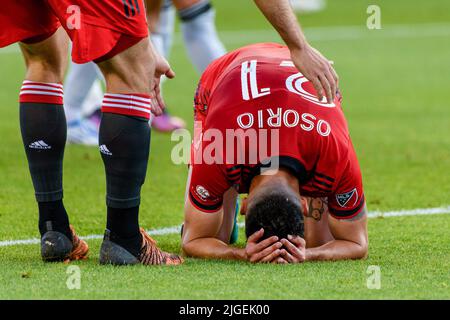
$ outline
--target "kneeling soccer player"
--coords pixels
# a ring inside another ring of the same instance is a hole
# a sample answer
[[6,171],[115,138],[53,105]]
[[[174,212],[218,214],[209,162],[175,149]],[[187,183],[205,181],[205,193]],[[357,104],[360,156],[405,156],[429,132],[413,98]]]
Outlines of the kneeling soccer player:
[[[366,257],[368,249],[366,208],[359,165],[349,134],[347,123],[338,96],[331,104],[317,99],[312,84],[292,65],[288,48],[277,44],[264,43],[247,46],[230,53],[212,63],[207,69],[200,80],[195,99],[196,130],[192,148],[193,153],[186,192],[185,219],[182,241],[183,252],[191,257],[247,260],[253,262],[293,263],[314,260],[360,259]],[[248,193],[241,210],[246,216],[246,233],[248,240],[245,248],[238,248],[230,245],[236,209],[236,199],[239,193]]]

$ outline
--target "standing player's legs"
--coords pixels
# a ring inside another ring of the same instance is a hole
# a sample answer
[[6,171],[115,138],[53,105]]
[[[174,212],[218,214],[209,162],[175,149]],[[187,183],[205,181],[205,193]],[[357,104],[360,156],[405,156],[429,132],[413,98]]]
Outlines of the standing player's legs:
[[[103,113],[100,129],[99,138],[100,150],[105,167],[107,183],[107,228],[111,233],[111,239],[135,256],[140,253],[142,238],[139,231],[138,216],[140,200],[140,190],[146,175],[150,143],[150,129],[148,122],[150,115],[150,90],[151,76],[154,72],[155,67],[154,62],[150,57],[150,52],[147,38],[142,40],[134,46],[108,60],[98,64],[105,77],[107,87],[102,109]],[[125,114],[127,108],[136,108],[136,113]],[[145,111],[141,113],[138,108]]]
[[155,57],[148,36],[124,51],[107,60],[98,63],[106,81],[106,93],[103,101],[102,110],[103,114],[100,128],[99,139],[100,151],[105,167],[107,187],[107,229],[100,253],[100,263],[131,264],[137,263],[150,264],[178,264],[182,262],[181,258],[160,251],[148,236],[140,230],[138,220],[141,188],[145,179],[150,148],[150,128],[148,122],[151,115],[150,110],[151,102],[150,98],[155,70]]
[[[20,46],[25,60],[27,70],[20,94],[20,123],[22,136],[39,210],[39,228],[42,238],[41,254],[44,260],[61,260],[66,259],[74,247],[80,243],[69,226],[68,216],[63,204],[63,186],[62,182],[63,168],[63,158],[66,139],[66,121],[63,106],[63,90],[62,81],[67,61],[67,49],[68,41],[65,32],[61,29],[43,41],[30,43],[30,41],[21,42]],[[87,254],[87,247],[84,242],[79,258]]]

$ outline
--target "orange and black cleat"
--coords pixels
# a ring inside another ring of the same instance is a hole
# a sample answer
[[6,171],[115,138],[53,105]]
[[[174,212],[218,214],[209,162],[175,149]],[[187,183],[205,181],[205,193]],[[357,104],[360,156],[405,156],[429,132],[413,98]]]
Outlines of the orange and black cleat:
[[165,252],[158,248],[156,241],[147,234],[144,229],[140,228],[140,230],[142,237],[142,247],[139,255],[135,256],[128,251],[126,249],[110,240],[110,230],[105,231],[104,239],[100,251],[100,264],[125,265],[143,264],[144,265],[179,265],[184,262],[183,258],[175,254]]
[[41,238],[41,256],[44,262],[59,262],[57,261],[69,262],[75,260],[82,260],[86,259],[89,251],[89,248],[86,242],[78,237],[75,232],[74,228],[70,225],[70,230],[72,234],[72,241],[63,233],[53,230],[52,222],[47,220],[46,225],[47,230]]

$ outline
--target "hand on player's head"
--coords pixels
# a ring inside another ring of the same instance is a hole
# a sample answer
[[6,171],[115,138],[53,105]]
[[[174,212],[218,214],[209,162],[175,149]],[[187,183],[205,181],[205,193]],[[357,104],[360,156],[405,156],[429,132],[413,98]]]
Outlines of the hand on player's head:
[[277,236],[272,236],[264,239],[264,230],[262,227],[261,229],[252,234],[248,239],[245,251],[248,261],[254,263],[272,263],[276,264],[299,263],[306,261],[306,244],[304,239],[299,236],[288,235],[287,239],[284,238],[280,240]]
[[304,239],[299,236],[288,235],[288,239],[283,238],[279,241],[283,244],[280,255],[287,263],[303,263],[306,259],[306,243]]
[[280,248],[283,246],[281,242],[277,241],[279,240],[277,236],[273,236],[268,238],[263,239],[264,234],[264,230],[262,227],[261,229],[249,236],[245,250],[246,256],[248,261],[254,263],[268,263],[273,261],[280,257],[281,252]]

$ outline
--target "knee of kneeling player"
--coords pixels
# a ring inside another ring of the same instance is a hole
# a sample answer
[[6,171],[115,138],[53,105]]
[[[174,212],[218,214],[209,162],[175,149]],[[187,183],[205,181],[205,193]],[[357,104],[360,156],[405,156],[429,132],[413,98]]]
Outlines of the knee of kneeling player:
[[194,250],[195,249],[194,246],[195,246],[190,239],[182,238],[181,247],[183,254],[189,257],[195,257]]
[[360,243],[359,242],[359,247],[355,255],[355,259],[363,259],[367,258],[368,254],[368,242],[369,241],[365,240]]

